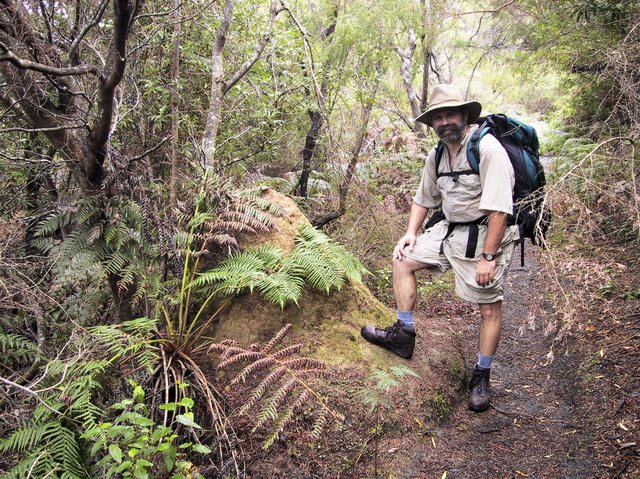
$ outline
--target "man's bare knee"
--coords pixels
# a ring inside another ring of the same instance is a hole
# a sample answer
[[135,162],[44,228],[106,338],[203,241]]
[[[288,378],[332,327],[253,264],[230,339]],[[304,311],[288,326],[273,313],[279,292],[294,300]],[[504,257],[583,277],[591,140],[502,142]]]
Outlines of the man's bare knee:
[[410,259],[405,257],[405,258],[401,260],[394,258],[392,262],[392,268],[394,273],[402,274],[403,273],[412,273],[419,270],[424,269],[428,266],[423,263]]

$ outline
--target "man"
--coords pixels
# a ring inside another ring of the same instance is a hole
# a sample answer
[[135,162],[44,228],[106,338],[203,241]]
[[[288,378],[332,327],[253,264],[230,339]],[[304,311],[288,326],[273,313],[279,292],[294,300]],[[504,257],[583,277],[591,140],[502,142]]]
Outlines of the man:
[[[502,304],[504,280],[518,236],[518,226],[508,226],[508,217],[513,214],[513,200],[514,172],[506,152],[497,139],[490,135],[484,136],[479,145],[479,174],[473,173],[467,160],[467,142],[478,125],[469,125],[478,118],[482,109],[481,104],[475,101],[465,101],[459,89],[452,85],[438,85],[433,89],[428,109],[416,119],[432,127],[442,142],[438,172],[436,172],[436,148],[430,151],[425,164],[420,185],[413,199],[406,234],[398,241],[393,253],[393,285],[397,308],[397,323],[383,330],[369,325],[362,328],[361,334],[367,341],[385,348],[404,358],[412,358],[416,335],[414,327],[413,314],[417,293],[415,272],[424,269],[443,272],[454,269],[456,293],[465,300],[479,304],[481,319],[478,357],[469,386],[469,408],[474,411],[484,411],[490,407],[489,381],[491,365],[499,343],[502,325]],[[446,219],[429,227],[422,235],[418,233],[430,209],[440,207]]]

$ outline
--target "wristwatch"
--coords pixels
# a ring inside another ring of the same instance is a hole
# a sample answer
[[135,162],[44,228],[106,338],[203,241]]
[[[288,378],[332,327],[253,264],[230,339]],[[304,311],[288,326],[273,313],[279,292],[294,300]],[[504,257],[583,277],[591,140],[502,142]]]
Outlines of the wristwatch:
[[496,254],[487,253],[483,252],[482,254],[483,258],[487,260],[487,261],[491,261],[495,260],[496,256]]

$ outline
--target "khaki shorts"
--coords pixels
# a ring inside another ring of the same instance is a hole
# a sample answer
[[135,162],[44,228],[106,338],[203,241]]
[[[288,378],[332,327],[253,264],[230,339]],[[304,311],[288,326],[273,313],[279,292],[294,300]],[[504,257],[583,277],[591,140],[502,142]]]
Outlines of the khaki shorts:
[[512,259],[515,244],[519,238],[518,227],[514,226],[507,227],[500,247],[497,253],[494,280],[489,286],[482,287],[476,283],[476,269],[482,253],[487,229],[486,225],[479,225],[479,234],[474,258],[465,258],[469,232],[469,226],[458,226],[444,242],[443,247],[444,254],[440,256],[440,247],[448,228],[448,221],[442,221],[427,230],[417,238],[416,244],[412,252],[406,246],[404,252],[408,258],[425,264],[429,270],[443,273],[453,268],[455,276],[455,291],[462,299],[480,304],[489,303],[494,303],[503,299],[505,278]]

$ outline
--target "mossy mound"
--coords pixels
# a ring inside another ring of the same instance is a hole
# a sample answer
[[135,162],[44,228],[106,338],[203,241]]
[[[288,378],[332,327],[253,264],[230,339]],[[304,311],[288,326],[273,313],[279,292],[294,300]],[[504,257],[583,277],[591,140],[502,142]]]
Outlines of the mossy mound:
[[[228,338],[236,339],[244,346],[254,343],[264,343],[273,337],[277,331],[290,322],[294,330],[286,342],[300,342],[304,344],[303,354],[323,360],[329,365],[354,367],[365,373],[373,368],[384,368],[396,363],[405,361],[382,349],[368,344],[360,335],[360,328],[367,323],[385,327],[396,321],[394,312],[376,299],[364,284],[347,282],[343,288],[328,293],[307,287],[301,297],[298,305],[291,303],[282,308],[269,302],[257,294],[247,294],[232,299],[220,314],[215,327],[214,338],[219,341]],[[243,249],[266,244],[274,245],[287,252],[293,252],[298,225],[310,223],[291,198],[265,187],[263,196],[279,205],[282,213],[275,221],[278,228],[274,231],[243,237],[240,242]],[[428,334],[433,338],[438,337],[437,344],[443,344],[451,336],[445,323],[444,330]],[[429,358],[440,358],[451,353],[450,346],[437,351],[429,351]]]
[[302,353],[322,360],[331,365],[343,365],[348,362],[386,362],[388,354],[378,348],[372,347],[362,339],[359,332],[361,327],[366,324],[388,325],[393,323],[394,319],[392,311],[374,298],[370,292],[363,284],[349,283],[340,290],[328,294],[315,290],[308,290],[303,293],[299,305],[289,304],[282,309],[256,295],[245,295],[234,299],[221,315],[215,331],[216,339],[234,338],[245,346],[255,342],[263,343],[269,340],[276,332],[290,322],[293,327],[293,337],[288,340],[305,344]]
[[[264,344],[289,322],[294,327],[282,346],[298,343],[304,344],[301,354],[323,360],[334,374],[324,382],[322,393],[327,396],[329,406],[345,416],[342,432],[324,441],[322,467],[331,469],[327,476],[339,475],[342,470],[353,470],[356,477],[368,477],[371,470],[369,459],[362,457],[363,448],[362,441],[376,424],[359,393],[371,389],[397,407],[384,407],[384,427],[379,438],[381,450],[411,450],[415,446],[430,443],[426,422],[443,417],[449,412],[464,375],[464,365],[456,337],[445,319],[416,317],[418,338],[413,359],[404,360],[386,350],[369,344],[360,335],[360,328],[367,323],[385,327],[395,322],[395,313],[375,298],[364,284],[347,282],[340,290],[328,293],[307,287],[300,298],[298,305],[290,303],[281,308],[256,294],[247,294],[231,299],[219,315],[212,335],[217,342],[231,337],[245,347],[253,343]],[[287,252],[293,252],[298,225],[309,222],[290,198],[265,188],[263,195],[280,204],[283,214],[277,220],[277,231],[241,239],[241,246],[245,248],[268,244],[277,246]],[[252,466],[255,477],[267,477],[274,469],[296,471],[300,466],[297,457],[313,456],[319,450],[298,440],[282,446],[281,454],[272,450]],[[399,364],[406,364],[420,377],[405,377],[398,386],[386,392],[377,389],[376,382],[370,375],[375,370],[388,370]],[[414,459],[410,454],[394,454],[384,471],[401,470]]]

